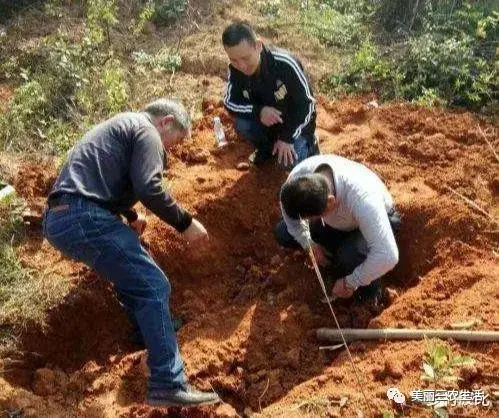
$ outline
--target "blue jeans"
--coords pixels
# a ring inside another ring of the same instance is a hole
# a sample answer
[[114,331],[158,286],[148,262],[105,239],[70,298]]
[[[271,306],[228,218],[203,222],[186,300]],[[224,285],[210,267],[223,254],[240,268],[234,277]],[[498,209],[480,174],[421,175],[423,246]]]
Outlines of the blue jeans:
[[[235,130],[242,138],[254,145],[256,149],[262,152],[271,154],[273,145],[268,139],[268,128],[259,122],[253,119],[247,119],[238,117],[235,121]],[[311,138],[302,134],[292,143],[298,158],[290,168],[292,168],[305,159],[313,155],[318,154],[318,148],[316,142],[316,137]]]
[[66,256],[84,263],[95,270],[102,277],[112,282],[120,300],[138,325],[148,351],[148,364],[150,371],[149,386],[172,389],[183,385],[187,382],[169,310],[169,297],[171,290],[170,284],[166,276],[141,245],[136,233],[121,221],[118,216],[83,197],[65,194],[61,196],[56,207],[45,210],[43,224],[44,235],[49,242]]

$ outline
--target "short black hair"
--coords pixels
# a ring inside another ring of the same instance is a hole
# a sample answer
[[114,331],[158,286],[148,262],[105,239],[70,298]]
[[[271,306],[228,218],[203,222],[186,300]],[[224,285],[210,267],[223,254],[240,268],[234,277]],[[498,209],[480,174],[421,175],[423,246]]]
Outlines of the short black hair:
[[322,215],[325,211],[327,206],[327,199],[330,192],[328,184],[324,175],[316,173],[296,177],[285,182],[281,189],[280,198],[284,209],[287,215],[293,219],[306,218]]
[[246,22],[242,21],[237,21],[239,22],[234,22],[225,28],[222,35],[222,42],[224,46],[231,47],[235,46],[245,40],[252,46],[256,46],[257,39],[256,34],[250,24]]

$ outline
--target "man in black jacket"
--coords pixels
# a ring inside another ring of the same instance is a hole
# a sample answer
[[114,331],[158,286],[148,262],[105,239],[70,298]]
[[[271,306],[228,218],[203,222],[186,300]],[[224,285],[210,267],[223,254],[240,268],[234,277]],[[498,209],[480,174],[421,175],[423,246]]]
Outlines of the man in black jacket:
[[[170,284],[166,276],[140,243],[139,238],[147,223],[131,208],[139,200],[158,217],[172,226],[191,243],[202,243],[209,236],[203,225],[178,204],[161,183],[166,159],[166,151],[190,134],[191,124],[189,116],[182,105],[175,101],[160,99],[148,105],[143,112],[119,114],[91,129],[71,150],[48,198],[48,207],[44,214],[44,235],[50,243],[64,254],[88,265],[104,278],[112,282],[119,298],[138,327],[148,350],[148,364],[150,371],[148,386],[148,401],[151,405],[166,406],[194,406],[219,402],[216,393],[197,391],[188,384],[176,339],[169,308]],[[128,226],[121,221],[120,213],[128,219]]]
[[316,116],[315,101],[310,83],[299,60],[284,50],[266,47],[247,23],[237,22],[228,26],[224,31],[222,37],[224,48],[230,60],[228,80],[224,101],[225,108],[235,117],[235,129],[241,136],[255,145],[256,150],[250,157],[250,162],[258,165],[276,155],[279,163],[290,168],[309,156],[318,154],[317,141],[314,133]]

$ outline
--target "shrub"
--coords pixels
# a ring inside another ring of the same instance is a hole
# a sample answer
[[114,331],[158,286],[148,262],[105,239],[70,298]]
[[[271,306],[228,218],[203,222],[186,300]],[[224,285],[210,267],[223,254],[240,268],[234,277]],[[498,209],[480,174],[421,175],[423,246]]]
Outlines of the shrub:
[[108,62],[108,63],[104,69],[102,81],[103,87],[106,94],[106,108],[111,113],[116,113],[123,110],[126,105],[128,97],[127,90],[127,85],[125,81],[124,71],[122,70],[120,62],[116,59]]
[[342,47],[347,49],[358,44],[360,40],[366,35],[366,29],[359,14],[355,11],[342,13],[325,2],[318,2],[319,4],[312,7],[302,9],[301,18],[301,24],[305,32],[315,37],[328,46],[333,46]]
[[188,7],[188,0],[166,0],[168,1],[156,2],[154,9],[154,14],[152,19],[156,24],[165,26],[173,23],[179,19],[186,11]]
[[61,37],[56,39],[46,39],[37,47],[24,52],[14,59],[10,60],[1,67],[4,75],[12,80],[21,83],[15,91],[14,96],[6,113],[0,116],[0,149],[10,149],[20,151],[44,149],[48,152],[57,152],[60,146],[50,141],[54,132],[58,132],[57,139],[58,144],[66,143],[69,137],[61,136],[61,126],[70,127],[69,121],[74,117],[76,102],[76,94],[84,85],[86,81],[84,75],[85,67],[93,62],[94,58],[91,50],[85,44],[79,45],[71,44]]
[[180,55],[168,49],[164,49],[159,51],[156,55],[151,55],[141,50],[133,53],[132,56],[133,60],[138,64],[149,68],[154,70],[172,72],[177,70],[181,67],[182,61]]
[[115,0],[88,0],[87,8],[87,27],[88,35],[93,44],[100,44],[106,36],[109,44],[111,43],[110,38],[110,28],[116,25],[118,22],[116,15],[117,8]]
[[[378,40],[383,39],[383,46],[371,40],[363,42],[352,58],[347,60],[339,72],[322,79],[322,86],[326,91],[334,94],[355,92],[376,91],[384,98],[399,98],[430,106],[436,103],[473,108],[479,108],[495,99],[498,69],[494,63],[496,59],[495,42],[499,34],[499,14],[491,10],[487,2],[477,2],[409,1],[409,7],[402,7],[402,0],[382,0],[375,15],[389,35],[383,34]],[[348,11],[348,0],[326,2],[332,7]],[[355,13],[372,13],[372,9],[360,8]],[[337,32],[340,25],[334,25]]]

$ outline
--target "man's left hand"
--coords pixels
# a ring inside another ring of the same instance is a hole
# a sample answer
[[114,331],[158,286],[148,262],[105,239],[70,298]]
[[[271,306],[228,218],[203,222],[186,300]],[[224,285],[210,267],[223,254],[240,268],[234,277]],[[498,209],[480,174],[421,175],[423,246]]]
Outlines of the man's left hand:
[[287,143],[281,140],[277,140],[273,147],[273,151],[272,155],[275,155],[277,152],[278,159],[278,163],[285,166],[292,165],[297,158],[297,155],[292,144]]
[[137,220],[134,221],[129,224],[132,229],[136,232],[138,236],[141,236],[145,230],[145,229],[147,225],[147,221],[144,215],[139,214]]
[[351,288],[347,287],[345,278],[344,278],[337,280],[334,286],[332,291],[333,295],[339,298],[348,298],[352,296],[354,292]]

